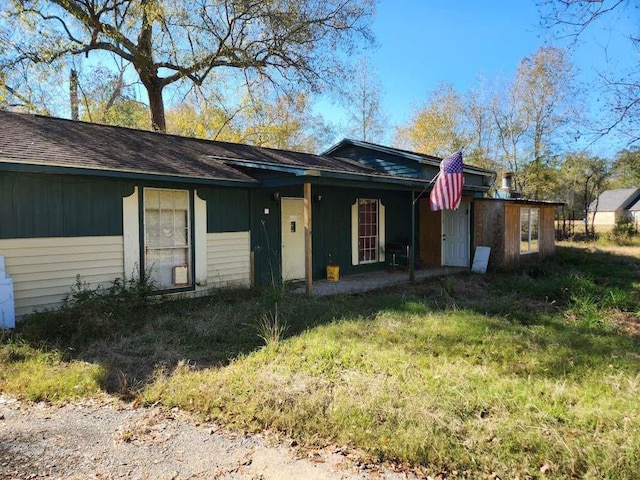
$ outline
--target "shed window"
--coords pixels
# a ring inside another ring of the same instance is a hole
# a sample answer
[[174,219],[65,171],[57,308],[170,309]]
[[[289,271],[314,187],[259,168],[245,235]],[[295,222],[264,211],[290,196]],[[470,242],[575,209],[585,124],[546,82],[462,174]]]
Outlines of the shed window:
[[352,207],[352,264],[355,265],[372,263],[385,261],[385,257],[383,248],[385,240],[385,209],[380,200],[376,199],[358,199]]
[[520,212],[520,253],[523,254],[534,253],[539,251],[539,208],[522,208]]

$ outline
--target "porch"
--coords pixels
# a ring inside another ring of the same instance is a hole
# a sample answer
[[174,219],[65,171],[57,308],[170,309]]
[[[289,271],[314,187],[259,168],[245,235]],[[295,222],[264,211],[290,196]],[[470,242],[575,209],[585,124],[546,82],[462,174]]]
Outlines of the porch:
[[[386,287],[396,286],[410,283],[408,270],[389,270],[358,274],[342,277],[337,282],[325,280],[313,281],[313,296],[326,296],[340,294],[354,294],[366,292]],[[418,270],[415,271],[415,281],[418,282],[425,279],[430,278],[455,274],[465,271],[469,271],[469,269],[464,267],[437,267]],[[301,282],[292,292],[296,294],[305,294],[306,290],[305,284]]]

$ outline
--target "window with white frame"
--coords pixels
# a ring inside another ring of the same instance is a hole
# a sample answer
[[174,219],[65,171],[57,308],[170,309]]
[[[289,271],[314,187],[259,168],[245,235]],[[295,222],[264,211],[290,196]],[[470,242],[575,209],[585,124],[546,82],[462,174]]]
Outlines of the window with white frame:
[[189,191],[152,188],[144,188],[144,227],[145,267],[146,273],[157,289],[162,290],[189,286],[191,282],[190,264],[191,234],[189,199]]
[[534,253],[539,251],[539,208],[521,208],[520,215],[520,254]]
[[385,234],[385,209],[380,200],[360,198],[356,202],[352,207],[352,264],[355,265],[381,262],[385,260],[384,250]]
[[379,240],[378,237],[378,201],[369,199],[359,199],[358,204],[358,257],[359,263],[369,263],[378,261]]

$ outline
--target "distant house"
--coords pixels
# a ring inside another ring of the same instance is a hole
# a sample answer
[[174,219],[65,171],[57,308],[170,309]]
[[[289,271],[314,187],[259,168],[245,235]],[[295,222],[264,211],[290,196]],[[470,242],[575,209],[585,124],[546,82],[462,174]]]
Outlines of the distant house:
[[591,203],[589,207],[589,223],[594,225],[594,227],[608,228],[612,227],[623,218],[628,218],[636,222],[640,221],[640,189],[636,188],[628,188],[624,189],[619,189],[607,190],[601,193],[598,198]]

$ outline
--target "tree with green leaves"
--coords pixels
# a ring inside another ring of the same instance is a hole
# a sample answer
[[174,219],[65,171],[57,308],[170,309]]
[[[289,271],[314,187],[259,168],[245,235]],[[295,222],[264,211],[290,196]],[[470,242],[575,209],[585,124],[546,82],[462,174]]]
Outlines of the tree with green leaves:
[[303,84],[318,89],[341,74],[341,53],[348,53],[363,42],[368,43],[373,39],[369,27],[374,10],[374,0],[197,0],[189,2],[178,0],[7,0],[0,19],[0,70],[4,71],[28,64],[53,65],[70,57],[97,55],[96,60],[101,60],[105,54],[113,55],[131,65],[148,96],[152,128],[161,131],[166,129],[163,91],[170,85],[202,86],[220,69],[230,69],[241,73],[243,77],[259,77],[283,88],[298,84]]
[[640,188],[640,147],[630,147],[632,148],[622,150],[617,153],[611,168],[611,188]]
[[65,89],[58,88],[59,85],[66,83],[67,79],[63,73],[66,69],[58,68],[52,70],[40,64],[23,64],[4,69],[0,64],[0,93],[5,99],[4,103],[5,107],[16,111],[45,115],[49,115],[58,110],[68,107]]
[[553,47],[541,47],[533,55],[522,60],[519,66],[514,84],[527,127],[528,147],[529,160],[524,171],[531,196],[536,199],[543,196],[550,177],[555,144],[558,133],[562,134],[577,117],[578,113],[574,103],[576,92],[573,82],[574,73],[572,65],[568,58],[566,50]]
[[[591,156],[585,153],[570,153],[565,156],[558,174],[556,189],[557,200],[565,202],[568,210],[580,218],[589,219],[589,207],[593,201],[597,199],[599,194],[606,189],[610,173],[608,163],[605,159],[595,156]],[[585,234],[590,235],[594,232],[593,223],[593,215],[591,224],[585,221]]]

